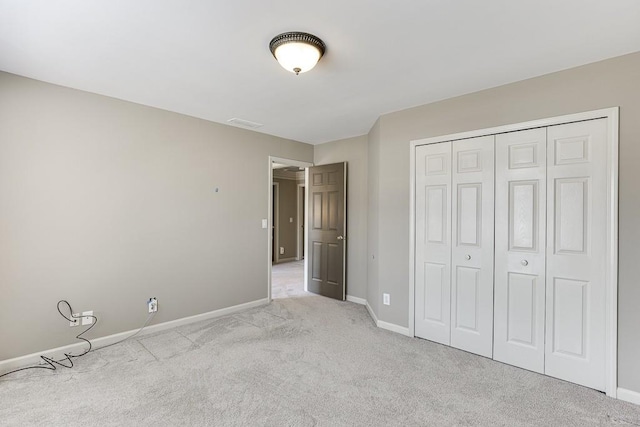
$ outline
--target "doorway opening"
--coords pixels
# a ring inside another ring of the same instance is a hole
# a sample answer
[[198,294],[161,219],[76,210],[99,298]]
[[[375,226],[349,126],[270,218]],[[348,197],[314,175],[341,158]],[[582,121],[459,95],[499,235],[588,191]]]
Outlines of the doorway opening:
[[307,295],[305,254],[306,250],[306,235],[305,231],[306,215],[306,168],[313,164],[305,162],[269,157],[269,228],[269,252],[268,291],[269,299],[289,298]]

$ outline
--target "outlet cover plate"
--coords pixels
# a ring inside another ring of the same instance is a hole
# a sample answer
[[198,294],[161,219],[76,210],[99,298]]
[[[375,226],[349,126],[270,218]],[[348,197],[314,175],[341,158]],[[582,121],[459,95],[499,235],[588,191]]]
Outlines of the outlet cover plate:
[[157,312],[158,308],[157,298],[153,297],[148,299],[148,312],[151,313]]
[[89,316],[93,316],[93,311],[84,311],[86,312],[82,312],[82,325],[89,325],[93,324],[94,320],[93,317],[89,317]]
[[73,313],[71,317],[72,321],[70,321],[70,327],[80,326],[81,322],[80,323],[80,318],[81,314],[79,313]]

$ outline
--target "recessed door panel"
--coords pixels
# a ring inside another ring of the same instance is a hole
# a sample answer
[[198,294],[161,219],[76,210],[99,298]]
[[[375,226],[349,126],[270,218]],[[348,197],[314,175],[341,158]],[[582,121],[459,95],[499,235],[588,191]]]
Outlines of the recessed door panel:
[[316,192],[312,194],[312,204],[311,208],[312,224],[312,228],[317,230],[321,230],[323,225],[323,194]]
[[546,291],[546,341],[545,374],[599,390],[605,391],[605,372],[606,278],[605,272],[606,254],[604,243],[607,239],[607,125],[604,119],[548,127],[547,148],[548,156],[547,185],[548,199],[547,216],[549,223],[547,228]]
[[[534,142],[515,143],[508,145],[508,168],[513,169],[537,167],[539,166],[538,160],[540,157],[540,149],[538,141],[532,141]],[[503,138],[505,134],[496,136],[502,138]],[[546,157],[542,156],[544,162]],[[507,166],[505,164],[501,167]],[[529,132],[528,130],[523,132]]]
[[451,247],[451,142],[416,147],[415,165],[416,169],[415,180],[415,216],[416,238],[415,291],[415,336],[446,344],[450,343],[450,320],[451,271],[450,267]]
[[312,264],[311,275],[311,280],[317,281],[321,281],[323,279],[322,274],[322,267],[321,263],[322,259],[322,252],[323,246],[321,242],[312,242],[311,249],[312,254],[311,259],[312,259],[311,266]]
[[337,231],[340,226],[341,213],[340,210],[340,201],[339,199],[340,195],[340,191],[331,191],[327,193],[328,197],[328,204],[327,208],[328,216],[328,230]]
[[537,328],[536,320],[537,303],[536,292],[538,277],[534,275],[514,273],[508,273],[507,294],[507,342],[519,345],[523,345],[535,348]]
[[427,223],[425,227],[426,233],[425,241],[431,243],[446,244],[445,233],[447,229],[448,218],[446,217],[447,213],[447,186],[440,185],[436,186],[426,186],[426,213],[425,220]]
[[482,216],[481,212],[482,206],[482,183],[476,183],[472,184],[458,185],[457,222],[458,245],[467,245],[478,246],[480,243],[480,232],[482,225]]
[[341,177],[341,174],[337,172],[333,171],[335,172],[328,172],[327,175],[327,184],[331,185],[335,185],[339,184],[339,181]]
[[553,284],[553,298],[554,302],[553,311],[553,345],[552,352],[564,355],[583,359],[587,357],[585,350],[585,334],[588,328],[586,315],[588,310],[589,290],[587,282],[556,278]]
[[555,253],[567,253],[580,254],[585,252],[589,231],[588,222],[588,178],[560,178],[555,180]]
[[457,161],[457,172],[460,173],[474,172],[478,172],[482,171],[482,151],[477,149],[459,151],[456,153]]
[[537,228],[539,221],[537,208],[539,192],[538,181],[513,181],[509,182],[509,230],[510,250],[531,251],[535,250],[537,246]]
[[560,138],[556,138],[553,143],[555,148],[555,165],[559,165],[575,163],[582,163],[589,162],[589,136],[577,136],[579,137]]
[[488,357],[492,357],[493,325],[493,299],[494,181],[494,135],[457,141],[453,142],[453,158],[458,162],[452,177],[452,186],[455,190],[455,196],[452,201],[453,222],[451,260],[452,267],[451,314],[454,324],[451,330],[451,346]]
[[494,359],[540,373],[544,372],[545,273],[546,203],[546,129],[534,129],[497,135],[496,140],[496,183],[495,204],[496,208],[495,251],[495,298]]
[[476,268],[462,267],[458,266],[456,270],[456,275],[455,279],[456,287],[456,296],[455,300],[456,306],[456,320],[455,327],[459,329],[464,329],[468,331],[478,333],[478,316],[480,308],[479,295],[479,291],[480,269]]
[[437,153],[435,154],[424,154],[424,161],[425,167],[422,175],[448,175],[448,165],[450,162],[450,153]]
[[333,285],[339,285],[341,277],[337,274],[341,271],[341,263],[342,263],[340,247],[338,243],[328,243],[327,246],[327,278],[326,283]]
[[448,285],[448,281],[445,280],[446,268],[445,264],[429,263],[424,263],[424,274],[425,300],[420,302],[424,305],[424,320],[434,321],[444,325],[447,321],[444,317],[444,313],[450,310],[443,308],[443,295],[446,293],[444,287]]

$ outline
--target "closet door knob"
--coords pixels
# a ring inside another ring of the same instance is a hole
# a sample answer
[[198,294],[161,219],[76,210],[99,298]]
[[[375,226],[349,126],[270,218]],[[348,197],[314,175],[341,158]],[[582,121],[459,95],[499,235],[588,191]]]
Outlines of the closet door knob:
[[467,255],[465,256],[466,260],[471,260],[471,255]]
[[522,260],[521,263],[523,266],[527,266],[528,265],[528,261],[526,260]]

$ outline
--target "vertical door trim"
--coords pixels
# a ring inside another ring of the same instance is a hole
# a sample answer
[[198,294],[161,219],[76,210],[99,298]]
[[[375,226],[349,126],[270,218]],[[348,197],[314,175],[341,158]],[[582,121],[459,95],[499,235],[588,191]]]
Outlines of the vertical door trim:
[[[273,225],[272,210],[272,195],[273,173],[272,163],[278,163],[306,168],[313,166],[313,163],[273,156],[268,155],[268,159],[267,168],[268,172],[267,177],[267,185],[265,186],[267,190],[267,253],[267,299],[269,303],[272,301],[272,249],[273,245],[272,243],[271,230]],[[306,291],[307,287],[306,266],[307,259],[305,257],[305,267],[304,286]],[[305,185],[308,185],[308,168],[305,172]],[[307,241],[307,234],[306,220],[307,214],[305,214],[305,241]]]
[[408,323],[410,336],[415,336],[415,190],[415,170],[416,146],[430,144],[529,129],[603,118],[607,120],[608,131],[607,152],[607,234],[606,251],[607,255],[606,270],[607,281],[606,286],[607,297],[606,302],[607,323],[606,328],[606,395],[617,399],[617,335],[618,285],[618,184],[619,118],[619,107],[612,107],[603,109],[572,114],[489,128],[410,141],[409,196],[410,200],[409,223],[409,305],[408,310],[409,316]]
[[[301,260],[303,251],[302,252],[302,247],[305,242],[304,235],[304,231],[301,231],[301,225],[304,224],[304,219],[301,214],[302,209],[306,202],[300,195],[301,189],[304,188],[306,193],[306,182],[301,184],[297,184],[296,191],[297,208],[296,235],[297,242],[296,249],[296,260]],[[306,229],[306,223],[305,225],[305,231]]]
[[349,231],[347,227],[348,223],[347,219],[348,219],[348,164],[345,160],[344,164],[343,181],[343,235],[345,238],[343,241],[343,266],[342,270],[343,290],[342,300],[346,302],[347,292],[347,268],[348,246]]
[[607,199],[608,204],[607,215],[607,237],[606,246],[607,260],[606,264],[607,292],[606,312],[607,318],[606,336],[607,346],[607,358],[606,367],[607,371],[606,382],[606,392],[609,397],[617,398],[617,340],[618,332],[617,328],[618,310],[618,193],[619,159],[619,107],[609,109],[607,120],[609,134],[607,148]]
[[272,193],[275,200],[273,208],[272,213],[273,217],[272,227],[273,231],[272,233],[274,241],[272,245],[272,251],[275,247],[276,251],[272,258],[274,263],[279,263],[280,256],[279,247],[279,216],[279,207],[280,191],[278,182],[272,182],[272,186],[275,187],[275,191]]

